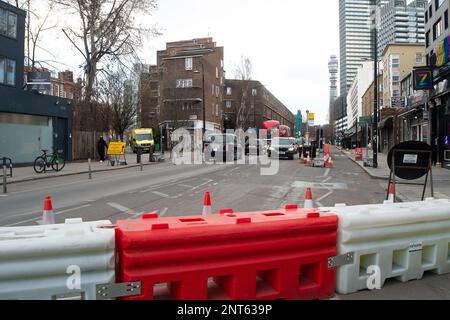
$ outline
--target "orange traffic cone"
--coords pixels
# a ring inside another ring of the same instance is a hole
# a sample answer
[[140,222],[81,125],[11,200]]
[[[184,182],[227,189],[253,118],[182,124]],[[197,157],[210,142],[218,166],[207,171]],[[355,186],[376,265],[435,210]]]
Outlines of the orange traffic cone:
[[393,183],[391,183],[390,186],[389,190],[389,194],[388,201],[393,203],[394,201],[395,203],[395,188]]
[[204,199],[203,211],[202,215],[204,216],[213,214],[212,213],[211,206],[211,202],[210,193],[206,191]]
[[313,200],[312,199],[312,193],[311,188],[307,188],[305,201],[304,204],[304,209],[309,209],[314,208]]
[[46,195],[45,199],[44,200],[44,207],[43,211],[42,222],[44,225],[55,224],[55,217],[52,206],[52,201],[50,195]]

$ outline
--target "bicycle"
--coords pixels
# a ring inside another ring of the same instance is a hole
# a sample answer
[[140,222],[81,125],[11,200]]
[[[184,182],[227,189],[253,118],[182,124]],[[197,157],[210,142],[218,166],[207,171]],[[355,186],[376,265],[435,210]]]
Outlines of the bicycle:
[[62,170],[65,166],[65,162],[64,158],[59,155],[55,150],[51,155],[47,154],[48,150],[40,150],[44,153],[43,154],[35,159],[33,168],[35,172],[39,174],[40,173],[46,172],[46,168],[50,168],[50,165],[54,171],[58,172]]

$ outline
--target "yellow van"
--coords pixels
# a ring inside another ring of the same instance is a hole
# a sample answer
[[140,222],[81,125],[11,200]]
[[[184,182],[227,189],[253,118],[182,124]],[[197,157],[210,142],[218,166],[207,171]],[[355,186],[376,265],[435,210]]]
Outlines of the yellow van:
[[141,147],[142,151],[145,152],[149,152],[151,146],[154,146],[154,140],[153,129],[146,128],[143,128],[139,129],[133,129],[131,132],[130,142],[130,146],[135,154],[137,151],[137,147]]

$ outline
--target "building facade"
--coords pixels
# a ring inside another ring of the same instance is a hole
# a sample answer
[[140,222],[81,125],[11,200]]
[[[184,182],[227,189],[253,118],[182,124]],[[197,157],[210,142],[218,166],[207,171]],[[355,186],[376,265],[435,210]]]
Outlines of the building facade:
[[337,57],[334,55],[332,55],[328,63],[328,67],[330,76],[330,91],[329,112],[329,124],[333,124],[335,120],[334,117],[334,113],[333,109],[334,103],[338,96],[338,90],[337,83],[338,77],[337,77],[339,69],[339,63]]
[[223,99],[224,129],[234,129],[241,128],[245,131],[251,128],[261,129],[263,121],[271,120],[275,120],[279,121],[281,125],[285,125],[294,130],[294,114],[262,84],[258,81],[252,80],[236,80],[226,79],[225,83]]
[[64,98],[44,95],[23,90],[24,78],[24,58],[25,12],[0,0],[0,98],[0,148],[0,157],[10,157],[15,164],[28,164],[33,162],[35,158],[41,154],[41,149],[55,150],[63,154],[66,160],[72,160],[72,105],[70,100]]
[[346,96],[341,95],[335,100],[333,108],[334,115],[334,119],[336,119],[334,122],[335,139],[337,144],[341,144],[344,138],[345,131],[347,130],[347,101]]
[[358,68],[363,60],[373,59],[372,26],[372,18],[374,14],[372,6],[373,0],[339,0],[339,14],[340,46],[340,94],[342,95],[347,93],[357,72]]
[[425,59],[425,46],[421,44],[390,44],[386,46],[382,56],[383,64],[383,107],[406,107],[406,98],[401,95],[401,79],[411,72],[414,67],[424,66],[426,62]]
[[381,56],[386,46],[390,44],[406,44],[408,43],[425,44],[425,11],[427,6],[428,0],[415,0],[411,2],[406,0],[389,0],[379,2],[378,39],[378,56]]
[[449,25],[449,0],[432,0],[428,5],[426,13],[427,19],[426,28],[426,48],[427,64],[433,72],[433,89],[429,91],[429,102],[428,100],[429,114],[430,136],[429,140],[433,149],[433,160],[436,165],[441,165],[450,170],[450,88],[449,84],[450,78],[450,62],[448,54],[450,48],[449,43],[450,30]]
[[149,69],[140,73],[139,92],[138,114],[139,122],[139,126],[143,128],[159,128],[160,102],[160,73],[158,67],[155,65],[150,65]]

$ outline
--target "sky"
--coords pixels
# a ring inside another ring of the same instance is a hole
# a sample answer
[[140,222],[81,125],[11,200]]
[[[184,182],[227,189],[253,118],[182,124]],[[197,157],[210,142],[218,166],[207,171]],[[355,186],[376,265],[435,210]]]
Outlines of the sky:
[[[329,104],[329,85],[328,62],[330,55],[339,55],[339,13],[337,0],[308,1],[304,0],[191,0],[159,0],[158,9],[152,16],[142,19],[142,23],[157,25],[162,35],[155,38],[149,38],[145,46],[141,51],[141,58],[144,63],[156,64],[156,50],[164,50],[166,42],[190,39],[209,36],[213,37],[218,46],[224,46],[225,69],[229,78],[233,78],[233,71],[240,60],[241,56],[250,57],[253,63],[253,79],[258,80],[263,84],[285,105],[295,114],[300,109],[304,115],[306,109],[316,114],[316,124],[326,124]],[[50,59],[66,63],[56,65],[61,70],[72,66],[76,75],[80,73],[79,67],[80,57],[61,32],[60,26],[68,21],[63,15],[54,22],[58,27],[46,32],[43,37],[42,46],[53,55]],[[44,51],[40,51],[41,58],[48,54]]]

